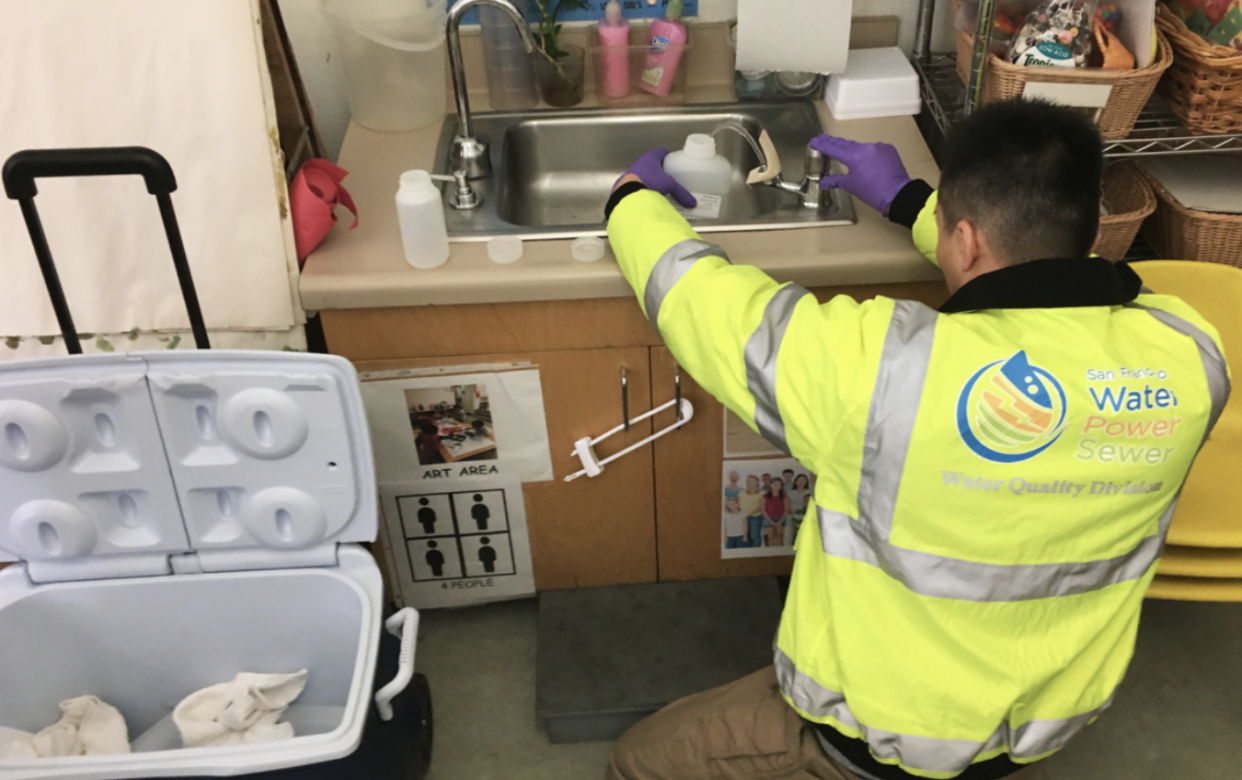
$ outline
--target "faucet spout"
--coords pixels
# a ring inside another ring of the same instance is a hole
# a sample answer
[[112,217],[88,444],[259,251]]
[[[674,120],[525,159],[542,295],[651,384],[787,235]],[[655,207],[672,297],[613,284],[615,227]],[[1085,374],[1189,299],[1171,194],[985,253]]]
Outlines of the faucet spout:
[[460,26],[462,18],[470,9],[480,6],[490,6],[500,9],[512,20],[528,53],[533,53],[537,46],[527,21],[509,0],[464,0],[453,6],[448,15],[446,29],[451,69],[458,115],[458,132],[453,144],[450,163],[451,170],[465,170],[470,179],[482,178],[490,174],[491,166],[487,140],[475,136],[469,102],[460,36]]

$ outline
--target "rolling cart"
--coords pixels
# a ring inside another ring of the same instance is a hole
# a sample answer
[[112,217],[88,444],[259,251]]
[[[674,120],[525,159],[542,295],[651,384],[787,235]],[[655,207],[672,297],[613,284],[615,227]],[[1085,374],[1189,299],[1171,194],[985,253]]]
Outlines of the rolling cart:
[[[285,673],[309,669],[307,688],[285,717],[299,729],[296,738],[276,743],[185,750],[177,743],[127,755],[0,761],[0,780],[104,780],[236,776],[290,780],[420,780],[430,763],[433,725],[428,681],[413,671],[419,614],[410,608],[386,616],[380,570],[363,544],[375,540],[378,514],[371,448],[356,373],[349,362],[329,355],[211,350],[170,197],[177,185],[169,163],[148,148],[19,151],[3,167],[4,192],[21,206],[70,357],[0,364],[0,560],[17,561],[0,575],[0,726],[34,732],[59,719],[59,701],[89,693],[117,707],[126,719],[132,741],[165,725],[178,701],[200,688],[230,680],[239,672]],[[35,205],[38,177],[141,175],[157,200],[198,350],[84,356]]]

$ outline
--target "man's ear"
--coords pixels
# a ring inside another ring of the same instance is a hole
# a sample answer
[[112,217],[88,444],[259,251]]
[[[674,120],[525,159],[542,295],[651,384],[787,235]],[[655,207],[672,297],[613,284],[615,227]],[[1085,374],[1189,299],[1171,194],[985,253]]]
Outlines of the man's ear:
[[967,220],[961,220],[953,229],[953,235],[961,251],[961,272],[968,273],[974,270],[982,255],[982,241],[977,226]]
[[1097,230],[1097,234],[1093,243],[1089,254],[1094,255],[1097,253],[1100,244],[1102,239],[1102,227]]

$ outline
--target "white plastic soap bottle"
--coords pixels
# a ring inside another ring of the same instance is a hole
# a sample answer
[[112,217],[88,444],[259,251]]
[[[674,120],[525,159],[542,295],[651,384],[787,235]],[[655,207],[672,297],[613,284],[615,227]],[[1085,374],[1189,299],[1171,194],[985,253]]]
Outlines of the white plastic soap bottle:
[[732,166],[725,158],[717,154],[716,141],[714,137],[704,134],[692,134],[687,137],[683,151],[670,153],[664,161],[664,170],[696,196],[705,195],[726,196],[729,192],[733,173]]
[[423,170],[410,170],[401,175],[399,188],[395,199],[405,258],[410,265],[418,269],[431,269],[443,265],[449,258],[449,246],[441,191],[433,182],[428,172]]

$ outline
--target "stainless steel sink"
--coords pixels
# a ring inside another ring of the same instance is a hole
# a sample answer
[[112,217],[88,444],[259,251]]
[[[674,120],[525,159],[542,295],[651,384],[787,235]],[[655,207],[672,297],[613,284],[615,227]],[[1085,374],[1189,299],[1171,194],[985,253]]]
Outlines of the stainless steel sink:
[[[491,140],[492,174],[470,182],[484,203],[474,210],[457,210],[448,203],[454,186],[444,187],[449,237],[455,241],[482,241],[498,235],[518,235],[530,239],[605,234],[603,211],[614,182],[642,152],[659,147],[678,149],[690,133],[708,133],[727,120],[740,121],[755,138],[766,128],[779,153],[786,179],[801,179],[807,142],[822,131],[815,105],[809,102],[696,105],[669,109],[543,111],[523,113],[484,113],[473,116],[476,132]],[[745,139],[733,132],[717,135],[718,151],[734,165],[733,183],[718,219],[693,221],[699,232],[788,229],[853,224],[856,219],[849,198],[838,192],[825,193],[818,208],[805,207],[799,194],[761,185],[746,187],[745,175],[761,163]],[[444,121],[437,152],[435,173],[450,174],[448,155],[458,125],[455,114]]]

